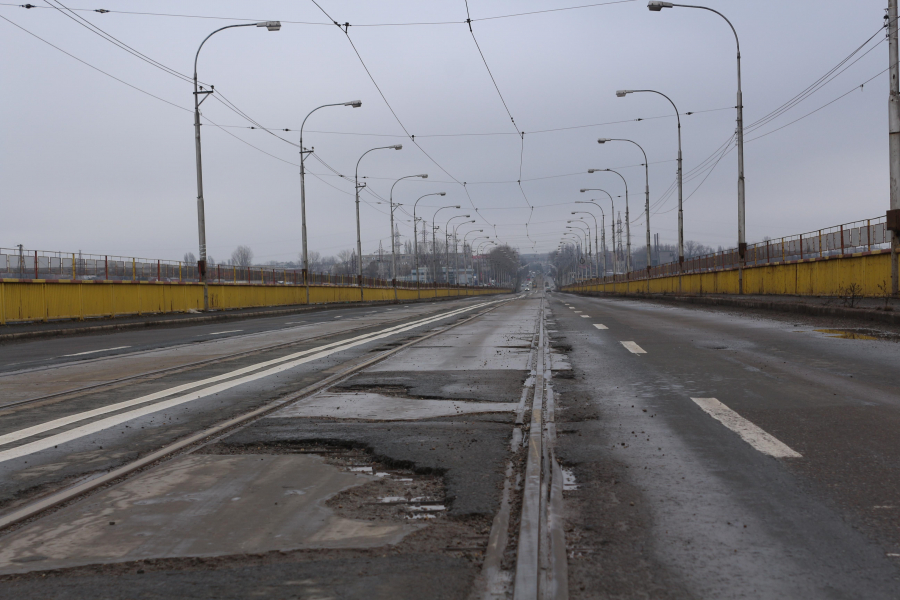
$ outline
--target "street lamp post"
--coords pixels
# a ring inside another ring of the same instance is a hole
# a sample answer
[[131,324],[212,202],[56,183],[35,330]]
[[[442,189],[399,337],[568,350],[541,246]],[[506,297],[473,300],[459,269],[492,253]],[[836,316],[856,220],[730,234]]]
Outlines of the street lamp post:
[[630,218],[627,181],[625,179],[619,172],[611,169],[589,169],[588,173],[601,172],[609,172],[617,174],[622,179],[625,186],[626,216],[626,273],[630,273],[632,270],[631,243],[630,230]]
[[612,141],[623,141],[632,143],[640,149],[644,157],[645,175],[645,208],[646,230],[647,273],[648,279],[649,280],[651,264],[651,242],[649,205],[649,163],[645,151],[638,143],[628,139],[620,139],[600,138],[597,143],[602,144]]
[[437,195],[440,196],[445,196],[446,192],[434,193],[426,194],[417,199],[414,205],[413,212],[414,234],[414,246],[415,264],[416,274],[417,294],[417,298],[421,300],[420,284],[418,255],[417,238],[417,226],[416,209],[418,201],[425,197]]
[[687,5],[651,0],[648,4],[648,10],[658,12],[663,8],[682,7],[706,10],[716,14],[726,21],[734,34],[737,51],[736,57],[737,61],[736,132],[738,155],[738,248],[740,260],[739,267],[739,293],[743,293],[743,266],[746,250],[745,225],[745,188],[744,165],[744,131],[742,109],[743,111],[741,80],[741,57],[739,39],[733,24],[721,13],[711,8],[694,5]]
[[360,301],[364,300],[362,269],[361,235],[360,216],[360,200],[359,195],[360,189],[366,185],[365,182],[361,187],[358,180],[358,167],[363,157],[370,152],[381,149],[387,149],[402,150],[402,144],[397,144],[388,146],[372,148],[361,155],[357,162],[355,173],[355,204],[356,212],[358,268],[358,283],[360,290]]
[[[255,23],[248,23],[225,26],[215,30],[204,38],[195,55],[193,83],[194,89],[194,115],[197,197],[199,249],[198,272],[199,278],[203,285],[203,302],[205,311],[209,309],[208,284],[206,274],[207,248],[206,239],[205,213],[202,172],[200,116],[199,107],[209,94],[215,93],[212,85],[208,91],[200,90],[198,84],[197,66],[200,51],[207,40],[215,34],[226,29],[240,27],[266,27],[268,31],[279,31],[281,26],[280,21],[266,21]],[[201,95],[205,97],[200,101]]]
[[306,121],[313,113],[322,108],[334,106],[350,106],[354,108],[362,107],[360,99],[348,102],[322,105],[309,112],[302,122],[300,130],[300,172],[301,194],[301,228],[302,246],[303,276],[306,292],[306,304],[310,304],[309,281],[309,271],[307,241],[307,228],[305,207],[306,203],[305,194],[305,155],[313,152],[313,149],[305,150],[303,146],[303,130]]
[[[470,251],[463,256],[465,256],[464,265],[464,269],[467,273],[467,263],[470,257],[472,259],[473,273],[473,278],[474,280],[475,268],[475,257],[474,259],[475,251],[475,243],[479,240],[486,240],[490,239],[490,236],[478,236],[471,241],[469,247]],[[468,275],[467,276],[467,283],[469,282]],[[463,247],[464,251],[465,251],[465,246]]]
[[[602,247],[603,259],[603,264],[604,268],[603,275],[605,278],[607,271],[607,249],[605,241],[605,212],[599,204],[598,205],[594,199],[589,201],[575,201],[575,203],[586,203],[594,205],[601,210],[601,217],[600,226],[594,228],[600,230],[600,239],[598,247],[598,252],[601,252]],[[596,218],[592,213],[588,213],[594,217],[596,226]],[[597,242],[595,232],[595,245]],[[572,214],[576,214],[574,211]],[[599,263],[598,265],[598,271],[599,269]]]
[[[396,246],[394,236],[394,205],[392,199],[393,190],[397,183],[405,179],[418,177],[427,180],[428,174],[416,174],[402,177],[396,180],[392,186],[389,194],[390,216],[390,237],[392,248],[391,247],[392,269],[392,286],[394,290],[394,299],[396,303],[398,299],[396,284]],[[414,240],[415,238],[415,217],[414,219]]]
[[567,223],[578,223],[583,224],[587,228],[587,232],[579,227],[569,227],[581,231],[583,235],[586,235],[586,244],[585,244],[588,248],[588,255],[589,259],[588,264],[588,279],[592,278],[592,272],[591,259],[593,255],[591,243],[590,238],[590,228],[588,223],[580,219],[576,219],[572,220],[568,220]]
[[[600,247],[597,240],[597,232],[600,228],[597,222],[596,218],[591,212],[587,211],[572,211],[571,214],[588,214],[593,218],[595,223],[594,236],[595,247],[599,248],[598,249],[598,254],[600,251]],[[599,263],[596,262],[597,253],[594,253],[595,267],[595,271],[599,271]],[[605,238],[604,240],[604,246],[605,244]]]
[[445,276],[446,282],[449,288],[449,250],[450,228],[450,222],[456,218],[470,218],[471,215],[457,215],[448,219],[447,223],[444,229],[445,233],[445,251],[446,263]]
[[578,261],[577,253],[578,247],[582,245],[582,239],[574,233],[570,232],[565,232],[563,236],[565,240],[565,236],[570,236],[568,239],[569,242],[574,242],[573,261],[573,279],[577,277],[577,259]]
[[[467,223],[476,223],[475,219],[470,221],[464,221],[454,226],[452,237],[454,242],[454,253],[456,269],[454,280],[454,284],[458,286],[459,285],[458,278],[458,255],[457,232],[460,226]],[[447,228],[445,229],[447,257],[447,282],[449,287],[449,241],[450,231],[449,226],[451,221],[458,217],[451,217],[447,224]],[[463,215],[465,217],[469,219],[470,215]]]
[[437,258],[436,235],[436,231],[438,228],[435,224],[437,215],[440,211],[449,208],[461,209],[461,206],[458,205],[454,206],[447,206],[441,207],[433,214],[432,225],[432,253],[433,281],[436,285],[438,280],[437,271]]
[[[478,230],[472,230],[464,234],[462,247],[464,253],[466,248],[466,238],[469,234],[477,232],[483,232],[483,228]],[[465,255],[464,256],[464,269],[466,272],[466,287],[469,288],[470,279],[467,271]],[[457,251],[456,256],[456,263],[457,281],[458,285],[458,259],[459,255]],[[457,294],[459,296],[459,289]]]
[[619,97],[623,97],[628,94],[633,93],[655,93],[667,99],[672,105],[676,113],[677,120],[678,142],[677,169],[678,209],[678,237],[679,271],[683,266],[684,256],[683,215],[683,183],[682,150],[681,133],[680,114],[674,102],[666,95],[660,92],[653,90],[618,90],[615,94]]
[[[613,275],[617,275],[617,270],[618,256],[616,247],[615,224],[615,212],[613,196],[607,191],[599,188],[583,188],[579,190],[582,193],[589,191],[600,191],[606,194],[609,198],[611,202],[611,228],[613,252],[614,257],[613,264]],[[592,202],[576,201],[576,203],[591,203],[596,204],[599,208],[599,204],[592,200]],[[605,240],[603,244],[604,252],[606,252]],[[603,272],[605,276],[606,265]],[[605,264],[605,256],[604,258],[604,266]]]

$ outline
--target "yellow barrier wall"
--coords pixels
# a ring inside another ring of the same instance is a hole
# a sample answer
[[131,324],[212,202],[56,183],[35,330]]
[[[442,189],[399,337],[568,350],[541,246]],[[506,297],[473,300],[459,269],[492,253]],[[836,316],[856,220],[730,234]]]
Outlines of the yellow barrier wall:
[[[850,255],[759,266],[748,266],[743,269],[743,294],[834,296],[846,295],[850,286],[854,284],[858,287],[857,296],[882,297],[890,289],[890,251],[877,253]],[[583,284],[564,286],[562,290],[583,293],[649,293],[653,294],[678,293],[693,295],[708,294],[739,294],[739,277],[737,268],[712,272],[687,274],[680,277],[680,290],[678,276],[668,276],[624,282]]]
[[[56,319],[77,319],[158,313],[171,313],[203,309],[203,286],[195,283],[181,284],[174,283],[53,281],[31,280],[25,282],[7,279],[0,281],[0,324],[19,321],[44,321]],[[209,288],[210,309],[227,309],[302,305],[306,303],[306,292],[304,286],[253,285],[245,284],[211,284]],[[360,289],[356,287],[330,286],[310,286],[310,304],[360,302]],[[452,296],[470,296],[501,293],[509,290],[466,288],[421,289],[421,299],[428,299]],[[394,288],[363,288],[363,300],[368,301],[394,301]],[[397,288],[397,300],[416,300],[419,295],[415,289]]]

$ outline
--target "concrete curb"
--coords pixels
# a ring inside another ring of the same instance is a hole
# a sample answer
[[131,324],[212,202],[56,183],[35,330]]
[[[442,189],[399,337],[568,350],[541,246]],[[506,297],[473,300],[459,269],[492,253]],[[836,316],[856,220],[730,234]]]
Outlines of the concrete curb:
[[[439,298],[418,300],[392,301],[352,302],[336,304],[309,305],[299,305],[295,307],[249,313],[230,312],[224,311],[192,317],[174,319],[135,321],[123,323],[112,323],[57,329],[51,329],[0,334],[0,343],[41,338],[104,333],[134,329],[160,327],[173,327],[198,324],[295,314],[310,311],[324,311],[342,308],[365,307],[399,304],[408,304],[446,301],[469,297],[476,298],[482,296],[448,296]],[[15,327],[15,325],[7,325],[3,327]]]
[[896,325],[900,325],[900,314],[892,311],[880,311],[868,309],[817,305],[800,302],[770,302],[759,300],[732,298],[697,296],[656,295],[638,294],[585,293],[569,292],[577,295],[619,297],[667,302],[675,304],[690,304],[764,310],[815,316],[826,316],[869,321]]

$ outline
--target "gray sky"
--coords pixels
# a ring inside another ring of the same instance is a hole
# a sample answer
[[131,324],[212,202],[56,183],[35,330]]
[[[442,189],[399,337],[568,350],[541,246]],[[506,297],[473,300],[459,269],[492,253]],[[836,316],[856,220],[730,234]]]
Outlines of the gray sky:
[[[649,93],[616,98],[616,88],[655,88],[672,97],[682,113],[685,173],[695,169],[734,133],[735,43],[727,24],[712,12],[681,8],[649,13],[645,0],[499,19],[489,17],[579,5],[559,0],[469,1],[474,33],[515,123],[513,127],[466,24],[466,2],[376,2],[323,0],[320,4],[338,22],[350,22],[349,36],[394,112],[423,150],[410,141],[367,74],[342,29],[287,21],[328,22],[312,1],[267,1],[66,0],[66,7],[285,21],[281,32],[246,27],[219,33],[203,46],[198,75],[255,120],[296,144],[302,117],[321,104],[362,99],[363,108],[325,108],[309,118],[305,140],[326,163],[351,180],[342,180],[315,160],[308,161],[307,189],[310,248],[328,256],[356,244],[352,178],[357,158],[369,148],[402,142],[403,151],[372,151],[359,167],[373,191],[385,199],[395,178],[425,172],[429,179],[399,182],[393,197],[407,209],[422,194],[446,190],[448,196],[423,199],[418,214],[430,217],[437,205],[458,204],[478,221],[473,227],[527,252],[555,249],[575,200],[606,197],[579,193],[579,187],[596,187],[624,196],[622,181],[611,173],[587,175],[587,168],[619,168],[629,184],[633,244],[644,241],[642,156],[630,143],[597,145],[597,137],[631,138],[644,146],[650,161],[651,229],[666,243],[677,239],[676,195],[660,200],[675,178],[676,121],[665,99]],[[1,20],[2,133],[0,246],[177,259],[186,251],[197,252],[196,198],[191,85],[121,50],[54,9],[0,6],[0,15],[88,63],[177,106],[164,103],[100,73]],[[887,67],[887,44],[880,32],[862,52],[882,43],[821,89],[769,123],[746,134],[747,239],[752,242],[883,215],[888,206],[887,121],[887,72],[801,121],[755,141],[750,140],[797,119],[858,86]],[[203,126],[204,172],[209,253],[224,260],[239,243],[253,247],[257,261],[296,260],[300,246],[299,173],[297,148],[257,129],[215,99],[204,103],[204,116],[227,129]],[[823,76],[882,27],[885,0],[707,0],[735,23],[742,45],[745,124],[753,124]],[[213,29],[240,21],[111,13],[76,13],[133,48],[180,73],[190,75],[197,46]],[[736,244],[736,152],[729,153],[713,171],[685,182],[685,236],[715,246]],[[389,239],[387,207],[365,193],[361,211],[364,253]],[[411,218],[398,211],[402,236],[411,235]],[[452,24],[363,27],[368,24],[453,22]]]

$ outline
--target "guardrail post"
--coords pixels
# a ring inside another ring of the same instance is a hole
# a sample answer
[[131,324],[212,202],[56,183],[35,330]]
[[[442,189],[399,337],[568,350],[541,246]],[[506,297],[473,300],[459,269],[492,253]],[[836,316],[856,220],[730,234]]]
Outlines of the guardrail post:
[[36,250],[34,253],[34,270],[35,274],[34,279],[39,279],[38,260],[38,254]]
[[6,325],[6,311],[5,298],[6,284],[0,280],[0,325]]
[[845,252],[844,238],[843,235],[843,225],[841,225],[840,228],[841,251],[841,253],[842,257],[843,256]]

